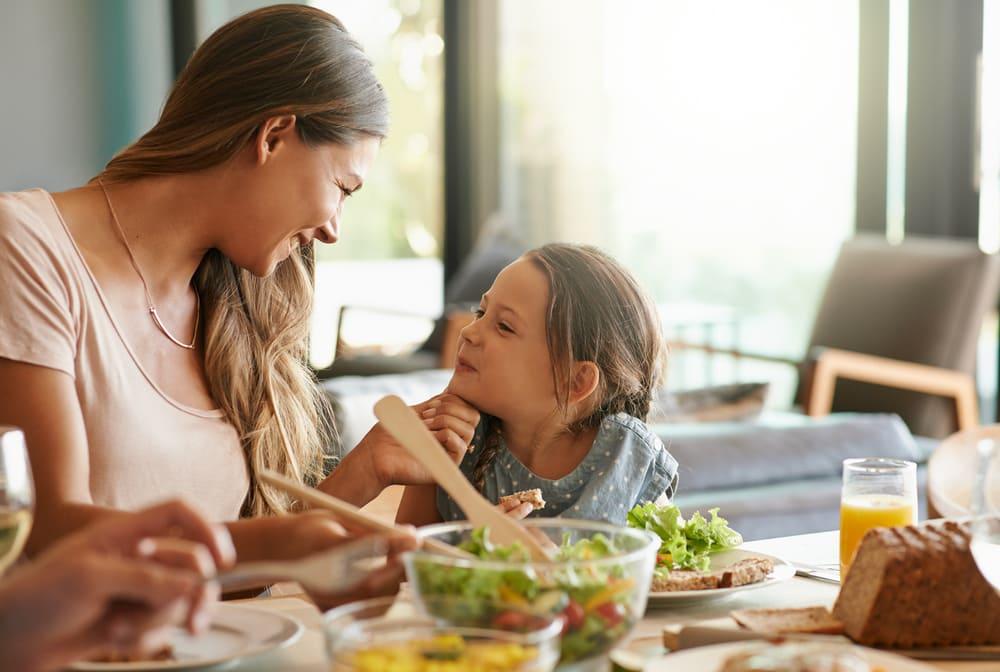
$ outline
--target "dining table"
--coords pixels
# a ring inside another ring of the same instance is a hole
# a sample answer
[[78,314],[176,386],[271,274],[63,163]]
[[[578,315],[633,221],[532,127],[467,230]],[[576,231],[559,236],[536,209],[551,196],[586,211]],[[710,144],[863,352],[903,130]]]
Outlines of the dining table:
[[[839,589],[837,584],[796,575],[789,580],[756,590],[739,592],[725,598],[663,607],[651,602],[644,617],[607,663],[606,669],[640,670],[643,664],[671,654],[662,645],[664,628],[694,625],[737,629],[736,624],[728,617],[731,611],[738,609],[821,606],[832,607]],[[326,672],[329,668],[325,648],[322,614],[294,584],[279,584],[271,589],[270,596],[243,602],[257,608],[279,612],[297,619],[305,627],[302,636],[289,646],[240,663],[226,669],[247,672],[279,670],[290,672]],[[824,566],[836,562],[839,556],[839,534],[835,531],[746,542],[742,549],[776,556],[798,565]],[[924,662],[933,669],[958,672],[983,672],[1000,670],[1000,660],[933,660]]]

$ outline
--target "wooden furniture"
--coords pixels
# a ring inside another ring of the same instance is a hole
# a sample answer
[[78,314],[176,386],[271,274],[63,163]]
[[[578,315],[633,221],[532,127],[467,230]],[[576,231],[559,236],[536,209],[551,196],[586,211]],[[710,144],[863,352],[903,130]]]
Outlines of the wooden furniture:
[[964,372],[835,349],[823,349],[814,354],[808,387],[804,393],[805,412],[812,417],[821,417],[829,414],[833,408],[834,391],[838,378],[944,397],[954,401],[956,422],[959,430],[971,429],[978,425],[979,410],[975,382],[972,376]]
[[976,425],[978,413],[974,380],[978,337],[985,315],[996,307],[1000,275],[1000,258],[982,253],[975,242],[907,237],[903,244],[891,245],[881,236],[859,236],[844,243],[829,279],[814,322],[805,362],[689,343],[673,343],[673,348],[694,348],[708,352],[796,366],[799,371],[799,388],[795,400],[813,417],[839,411],[898,413],[916,436],[939,438]]

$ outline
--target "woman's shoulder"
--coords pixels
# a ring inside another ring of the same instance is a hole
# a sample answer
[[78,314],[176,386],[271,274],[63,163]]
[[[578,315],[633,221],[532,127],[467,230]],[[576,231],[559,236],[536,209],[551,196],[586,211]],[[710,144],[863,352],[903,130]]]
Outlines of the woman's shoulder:
[[5,246],[23,248],[51,247],[56,245],[56,234],[61,225],[47,193],[39,188],[26,191],[14,192],[0,192],[0,240]]

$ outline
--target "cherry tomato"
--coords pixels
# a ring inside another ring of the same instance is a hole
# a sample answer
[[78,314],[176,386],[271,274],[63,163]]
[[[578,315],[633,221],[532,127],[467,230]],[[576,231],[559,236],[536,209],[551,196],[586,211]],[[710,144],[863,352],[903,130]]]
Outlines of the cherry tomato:
[[585,618],[585,614],[582,606],[574,600],[571,600],[563,612],[566,618],[570,630],[575,630],[581,627]]
[[515,631],[524,630],[530,615],[513,611],[504,611],[494,617],[493,622],[494,628],[507,631]]
[[607,602],[597,607],[595,610],[605,621],[610,627],[614,627],[624,620],[624,610],[622,606],[615,602]]

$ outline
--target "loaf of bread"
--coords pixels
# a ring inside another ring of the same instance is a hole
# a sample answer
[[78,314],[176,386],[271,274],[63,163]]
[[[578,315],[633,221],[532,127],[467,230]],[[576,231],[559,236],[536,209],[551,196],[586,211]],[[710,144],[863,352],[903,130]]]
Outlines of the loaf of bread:
[[844,624],[846,634],[856,641],[865,645],[898,648],[915,648],[955,645],[983,645],[1000,644],[1000,595],[981,575],[969,550],[969,532],[967,526],[951,521],[937,521],[918,526],[873,529],[863,537],[834,607],[834,616]]

